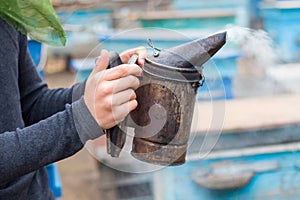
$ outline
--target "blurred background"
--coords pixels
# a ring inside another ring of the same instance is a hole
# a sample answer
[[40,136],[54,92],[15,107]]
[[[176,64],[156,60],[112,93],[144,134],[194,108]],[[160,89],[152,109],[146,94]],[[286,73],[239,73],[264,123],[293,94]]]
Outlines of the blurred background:
[[204,66],[205,83],[198,91],[192,130],[193,139],[190,143],[186,164],[175,167],[169,167],[147,173],[129,173],[117,170],[115,166],[126,165],[130,167],[137,167],[125,159],[117,161],[106,156],[105,137],[97,140],[74,156],[49,166],[50,183],[58,199],[66,200],[81,199],[139,200],[150,199],[157,200],[196,199],[300,199],[300,158],[300,133],[299,129],[300,115],[300,88],[300,0],[217,0],[213,1],[195,0],[114,0],[110,1],[100,0],[51,0],[67,34],[67,45],[63,47],[46,46],[35,41],[29,41],[30,51],[39,72],[51,88],[66,87],[87,78],[93,67],[95,59],[103,48],[119,52],[138,46],[147,46],[147,38],[151,39],[157,48],[162,49],[174,46],[197,38],[201,38],[226,29],[228,36],[227,45]]

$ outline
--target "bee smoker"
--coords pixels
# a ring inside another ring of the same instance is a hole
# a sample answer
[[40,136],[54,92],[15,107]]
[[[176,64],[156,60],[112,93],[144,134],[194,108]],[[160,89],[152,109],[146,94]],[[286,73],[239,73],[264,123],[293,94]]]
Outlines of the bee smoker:
[[[206,38],[197,40],[168,49],[163,50],[147,57],[143,70],[140,87],[136,90],[138,106],[135,110],[130,113],[125,122],[122,122],[122,126],[130,126],[134,128],[134,136],[131,154],[139,160],[154,164],[165,165],[179,165],[185,162],[188,141],[190,133],[195,101],[198,88],[204,82],[204,77],[202,74],[202,65],[214,55],[226,42],[226,32],[213,35]],[[117,158],[125,142],[125,132],[115,127],[108,131],[108,153]]]

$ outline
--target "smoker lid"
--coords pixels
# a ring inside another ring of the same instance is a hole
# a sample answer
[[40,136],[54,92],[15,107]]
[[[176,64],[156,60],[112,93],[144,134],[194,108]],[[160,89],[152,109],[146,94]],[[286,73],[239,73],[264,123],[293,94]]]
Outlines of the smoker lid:
[[198,82],[204,79],[204,78],[202,74],[202,66],[197,68],[193,67],[189,68],[180,68],[166,65],[158,63],[149,59],[150,58],[146,58],[145,61],[146,61],[144,66],[143,67],[143,71],[153,76],[164,79],[176,81],[185,82]]
[[[152,55],[148,56],[148,59],[154,62],[178,68],[194,68],[194,66],[201,66],[213,56],[214,56],[217,51],[219,51],[226,42],[226,32],[221,32],[223,33],[218,33],[202,39],[199,39],[189,42],[167,49],[162,50]],[[152,48],[156,49],[153,45]]]
[[[153,55],[149,55],[146,60],[146,63],[143,70],[152,75],[166,79],[175,80],[186,82],[196,82],[203,79],[202,72],[202,65],[212,57],[226,42],[226,32],[225,32],[215,34],[203,39],[199,39],[189,42],[167,49],[156,51]],[[157,50],[152,43],[150,46],[155,50]]]

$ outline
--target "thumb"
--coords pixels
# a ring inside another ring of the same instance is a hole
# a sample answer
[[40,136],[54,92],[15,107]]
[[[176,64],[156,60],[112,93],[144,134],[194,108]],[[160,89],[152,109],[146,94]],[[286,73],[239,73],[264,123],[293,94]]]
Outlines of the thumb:
[[105,70],[109,64],[109,55],[107,50],[102,50],[101,53],[96,62],[96,64],[94,68],[92,73],[95,73]]

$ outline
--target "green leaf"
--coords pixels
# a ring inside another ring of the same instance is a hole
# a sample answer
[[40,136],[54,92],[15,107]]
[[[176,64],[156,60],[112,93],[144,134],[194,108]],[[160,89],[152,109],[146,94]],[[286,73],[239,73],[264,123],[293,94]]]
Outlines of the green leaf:
[[52,5],[49,0],[0,0],[0,17],[16,29],[24,34],[28,34],[30,38],[50,45],[61,46],[66,44],[66,34],[62,27],[60,22]]

